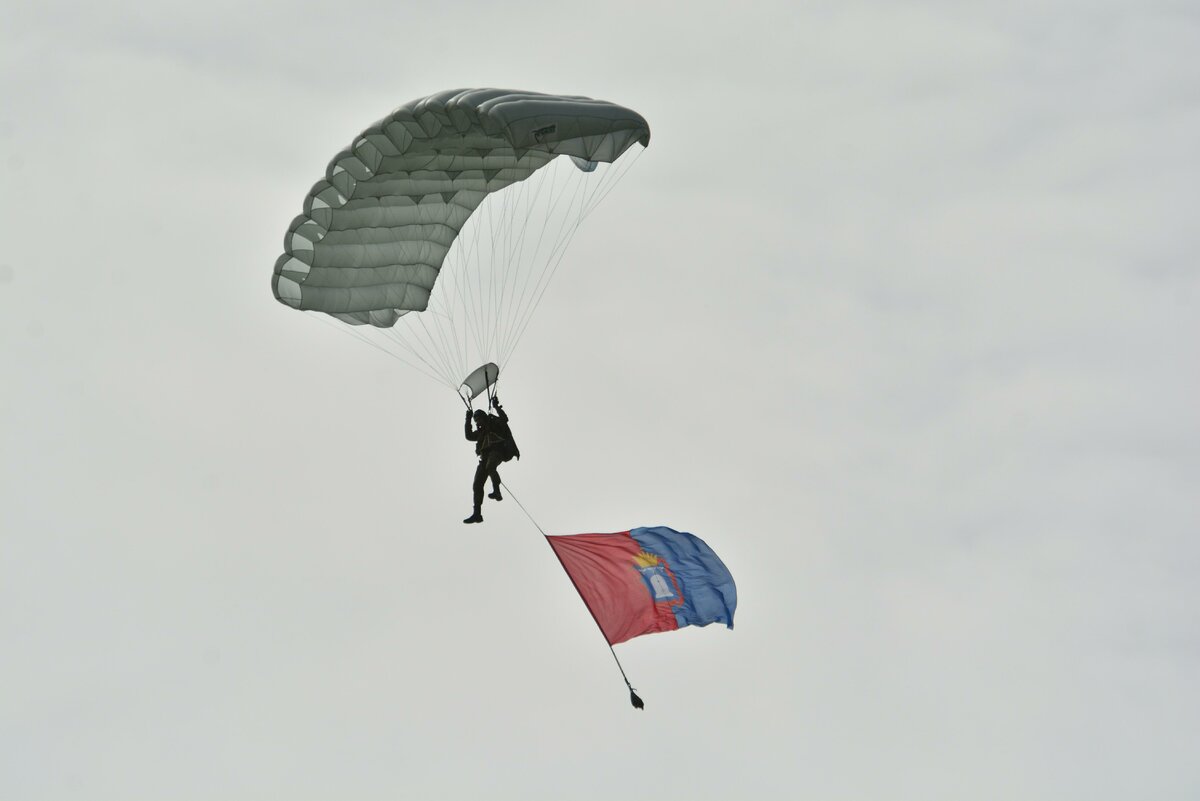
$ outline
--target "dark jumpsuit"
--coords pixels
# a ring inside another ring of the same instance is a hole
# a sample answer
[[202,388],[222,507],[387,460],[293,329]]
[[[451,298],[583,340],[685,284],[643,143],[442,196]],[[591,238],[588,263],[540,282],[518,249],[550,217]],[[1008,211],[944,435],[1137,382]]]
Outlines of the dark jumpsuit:
[[509,460],[515,456],[520,456],[508,426],[509,418],[502,408],[496,406],[498,415],[488,415],[476,429],[472,430],[472,420],[469,416],[465,423],[465,438],[476,442],[476,450],[479,460],[472,485],[474,509],[478,512],[482,504],[484,486],[487,478],[491,477],[494,491],[499,492],[500,479],[497,469],[500,464]]

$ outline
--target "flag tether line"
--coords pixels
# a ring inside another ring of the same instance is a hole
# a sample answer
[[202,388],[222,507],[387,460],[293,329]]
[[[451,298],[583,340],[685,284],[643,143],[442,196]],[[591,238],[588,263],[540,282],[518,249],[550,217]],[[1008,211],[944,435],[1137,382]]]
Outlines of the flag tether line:
[[[576,589],[605,640],[616,663],[623,679],[630,693],[630,700],[633,707],[637,709],[644,709],[644,703],[632,686],[616,654],[612,644],[608,639],[600,625],[599,621],[587,600],[555,549],[551,545],[551,549]],[[515,495],[507,484],[501,480],[502,487],[515,502],[550,545],[548,536],[542,528]]]

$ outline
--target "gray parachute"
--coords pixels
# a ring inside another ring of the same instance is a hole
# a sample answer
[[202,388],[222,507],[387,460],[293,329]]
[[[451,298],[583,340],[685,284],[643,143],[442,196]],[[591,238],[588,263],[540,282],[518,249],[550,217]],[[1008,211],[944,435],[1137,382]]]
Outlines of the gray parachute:
[[[466,221],[489,195],[523,181],[561,155],[570,156],[580,171],[593,171],[599,163],[612,163],[634,144],[648,145],[651,131],[642,116],[626,107],[586,98],[494,89],[469,89],[442,92],[407,103],[366,129],[330,161],[325,177],[313,186],[285,236],[284,253],[277,259],[271,284],[276,299],[292,308],[322,312],[350,324],[392,328],[405,313],[426,311],[445,261]],[[442,380],[457,387],[463,374],[451,365]],[[493,355],[484,351],[474,358],[475,365]],[[434,373],[442,371],[417,355]]]

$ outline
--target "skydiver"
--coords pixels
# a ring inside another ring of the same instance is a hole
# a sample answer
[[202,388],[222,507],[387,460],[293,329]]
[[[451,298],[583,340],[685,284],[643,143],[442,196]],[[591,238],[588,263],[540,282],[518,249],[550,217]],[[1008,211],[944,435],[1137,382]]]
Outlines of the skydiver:
[[[482,409],[466,411],[465,426],[465,438],[476,443],[475,450],[479,458],[473,482],[473,514],[462,522],[469,524],[482,522],[481,509],[485,482],[490,476],[494,490],[487,496],[499,502],[503,499],[500,489],[500,479],[497,469],[500,464],[521,456],[508,424],[509,420],[497,397],[492,397],[492,404],[498,414],[489,414]],[[476,427],[472,430],[472,419]]]

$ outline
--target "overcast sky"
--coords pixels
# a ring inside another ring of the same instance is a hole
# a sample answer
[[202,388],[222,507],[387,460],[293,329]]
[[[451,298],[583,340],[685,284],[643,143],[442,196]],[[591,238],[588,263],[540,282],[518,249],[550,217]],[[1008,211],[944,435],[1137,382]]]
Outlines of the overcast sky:
[[[0,3],[0,691],[0,797],[8,799],[966,799],[1193,799],[1200,796],[1200,351],[1197,186],[1200,176],[1200,13],[1187,2],[382,3]],[[330,158],[368,124],[409,99],[474,85],[601,97],[642,112],[654,131],[650,148],[580,233],[506,372],[503,394],[524,456],[503,475],[534,520],[552,534],[666,525],[702,536],[730,567],[740,590],[735,630],[713,627],[642,637],[615,648],[648,708],[636,713],[601,636],[532,522],[514,503],[488,504],[485,525],[463,527],[475,457],[461,435],[461,404],[441,385],[273,300],[268,280],[288,225]]]

